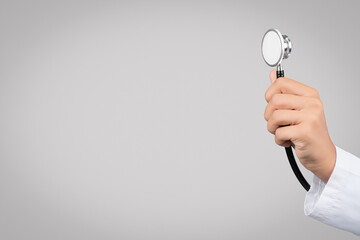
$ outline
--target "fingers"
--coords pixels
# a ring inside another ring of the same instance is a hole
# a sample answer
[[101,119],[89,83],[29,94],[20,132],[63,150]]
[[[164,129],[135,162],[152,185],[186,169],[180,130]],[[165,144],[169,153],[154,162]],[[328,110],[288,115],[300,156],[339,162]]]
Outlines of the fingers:
[[309,123],[318,122],[319,109],[322,109],[322,104],[320,100],[318,92],[314,89],[310,87],[288,78],[276,78],[276,70],[272,70],[270,74],[271,85],[265,93],[265,98],[268,103],[265,110],[264,117],[268,121],[267,126],[269,132],[275,135],[275,142],[281,146],[288,147],[294,144],[301,139],[308,130],[306,130],[305,126],[309,126]]
[[264,114],[264,118],[268,121],[274,111],[279,109],[288,110],[300,110],[309,105],[309,103],[317,101],[315,100],[317,99],[307,97],[299,96],[288,94],[275,94],[271,99],[267,105]]
[[268,121],[267,127],[269,132],[275,135],[275,131],[280,127],[290,125],[296,125],[301,123],[304,119],[304,113],[299,111],[287,110],[278,110],[274,111],[271,117]]
[[277,144],[284,147],[290,147],[295,140],[301,132],[300,126],[298,125],[294,125],[296,126],[285,126],[277,129],[275,133],[275,140],[276,144]]
[[[318,92],[314,89],[289,78],[280,78],[276,79],[276,77],[274,81],[268,89],[265,94],[265,98],[268,103],[272,97],[276,94],[284,93],[287,94],[291,94],[295,95],[319,98]],[[276,74],[276,72],[272,71],[270,75],[271,80],[273,80],[274,78],[274,74]]]
[[276,74],[276,70],[275,69],[270,72],[270,78],[272,84],[276,79],[277,78]]

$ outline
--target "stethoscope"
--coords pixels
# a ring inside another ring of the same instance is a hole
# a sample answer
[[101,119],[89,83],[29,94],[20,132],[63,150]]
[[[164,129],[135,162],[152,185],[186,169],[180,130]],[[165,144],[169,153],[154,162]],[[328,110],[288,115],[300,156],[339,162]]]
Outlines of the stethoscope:
[[[262,54],[263,58],[268,65],[272,67],[276,66],[277,70],[276,72],[277,78],[284,77],[284,71],[281,64],[283,59],[287,59],[292,51],[292,44],[290,40],[287,35],[283,35],[276,29],[269,29],[264,35],[262,42]],[[310,187],[309,183],[306,180],[302,174],[295,160],[291,146],[285,148],[288,159],[292,169],[294,173],[298,180],[305,189],[307,191],[309,191]]]

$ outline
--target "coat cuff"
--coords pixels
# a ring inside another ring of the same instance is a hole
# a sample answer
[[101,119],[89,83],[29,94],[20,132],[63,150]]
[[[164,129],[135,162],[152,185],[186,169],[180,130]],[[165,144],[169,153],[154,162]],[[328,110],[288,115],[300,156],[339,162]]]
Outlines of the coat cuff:
[[336,146],[336,161],[334,169],[329,179],[327,185],[314,175],[313,182],[309,191],[306,196],[304,206],[304,214],[331,226],[351,232],[360,235],[360,229],[356,226],[360,226],[360,213],[357,212],[360,210],[360,198],[359,183],[360,185],[360,159]]

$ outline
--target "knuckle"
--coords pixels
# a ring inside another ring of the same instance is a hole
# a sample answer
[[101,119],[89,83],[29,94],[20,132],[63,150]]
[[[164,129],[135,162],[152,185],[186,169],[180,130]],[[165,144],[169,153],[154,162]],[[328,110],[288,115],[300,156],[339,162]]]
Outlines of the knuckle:
[[276,144],[279,145],[280,145],[281,142],[277,136],[275,135],[274,139]]
[[265,109],[264,114],[264,118],[267,122],[269,119],[268,115],[270,115],[268,113],[269,109],[268,111],[269,106],[268,104],[266,108]]
[[323,107],[321,100],[318,98],[314,98],[313,101],[313,105],[316,107],[314,108],[322,109]]
[[267,129],[270,133],[274,134],[274,131],[272,126],[273,126],[272,122],[270,121],[268,121],[267,125]]
[[268,89],[267,91],[266,91],[264,96],[266,101],[269,102],[270,100],[270,94]]
[[309,126],[313,126],[318,122],[318,118],[317,114],[313,113],[315,114],[309,114],[308,116],[308,120],[311,125]]
[[277,105],[277,104],[280,100],[279,101],[280,95],[281,94],[276,94],[271,98],[269,103],[273,105]]
[[274,134],[277,139],[282,139],[282,135],[283,135],[281,130],[283,129],[279,128],[277,129],[276,130]]
[[275,135],[275,140],[276,144],[281,145],[283,145],[284,141],[282,132],[284,131],[281,131],[281,128],[278,128],[275,132],[274,137]]
[[316,89],[312,88],[312,95],[316,98],[320,98],[320,97],[319,93]]

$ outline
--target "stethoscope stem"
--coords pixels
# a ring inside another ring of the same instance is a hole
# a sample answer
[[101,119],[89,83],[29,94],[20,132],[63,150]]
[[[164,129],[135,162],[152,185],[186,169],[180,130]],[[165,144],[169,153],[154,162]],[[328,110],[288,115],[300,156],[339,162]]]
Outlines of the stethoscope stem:
[[277,70],[276,75],[277,73],[277,78],[284,77],[284,71],[281,64],[278,64],[277,66]]
[[[309,183],[306,180],[302,174],[296,162],[291,146],[289,147],[285,147],[286,152],[288,160],[293,171],[296,177],[302,186],[303,186],[306,191],[309,191],[310,187]],[[277,73],[276,71],[277,78],[284,77],[284,71],[281,66],[280,63],[277,67]]]

